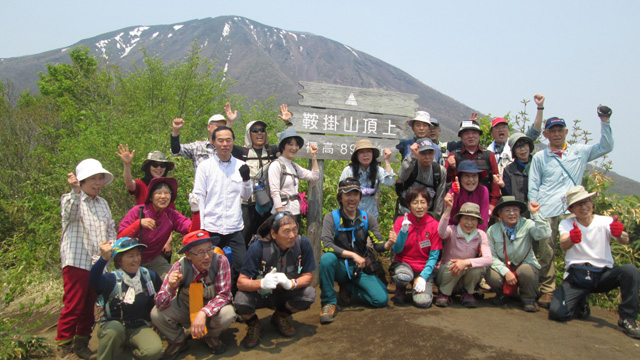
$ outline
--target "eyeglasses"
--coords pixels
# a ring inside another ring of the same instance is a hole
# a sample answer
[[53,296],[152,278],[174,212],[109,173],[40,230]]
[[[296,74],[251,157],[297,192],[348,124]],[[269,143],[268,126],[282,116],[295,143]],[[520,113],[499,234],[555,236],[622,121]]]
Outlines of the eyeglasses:
[[254,128],[249,130],[251,131],[249,132],[254,133],[265,133],[266,131],[266,129],[264,128]]
[[500,211],[504,212],[506,214],[516,214],[520,212],[520,209],[516,207],[514,208],[505,208]]
[[211,247],[210,249],[204,250],[199,251],[196,253],[190,251],[191,254],[200,258],[203,258],[208,255],[212,257],[215,252],[215,248]]
[[155,162],[151,162],[150,165],[150,166],[155,167],[166,168],[166,164],[164,163]]

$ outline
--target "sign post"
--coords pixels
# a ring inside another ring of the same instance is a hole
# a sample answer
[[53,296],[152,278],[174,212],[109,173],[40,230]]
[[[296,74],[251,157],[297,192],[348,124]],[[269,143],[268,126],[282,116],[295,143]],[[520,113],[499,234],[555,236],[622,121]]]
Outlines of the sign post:
[[[314,255],[317,265],[322,254],[320,235],[322,231],[323,211],[323,182],[325,160],[350,160],[357,141],[367,137],[382,155],[386,147],[396,152],[395,145],[402,139],[407,137],[410,132],[405,122],[415,114],[418,105],[415,101],[419,96],[412,94],[407,94],[376,89],[367,89],[301,81],[300,85],[305,89],[299,92],[302,98],[299,102],[300,107],[291,107],[293,128],[305,138],[305,147],[297,154],[301,158],[310,159],[309,144],[314,143],[318,146],[318,164],[320,172],[319,180],[310,182],[307,196],[309,207],[307,218],[307,236],[310,240],[314,250]],[[315,271],[312,286],[318,285],[317,270]],[[392,156],[391,161],[397,161],[396,157]]]

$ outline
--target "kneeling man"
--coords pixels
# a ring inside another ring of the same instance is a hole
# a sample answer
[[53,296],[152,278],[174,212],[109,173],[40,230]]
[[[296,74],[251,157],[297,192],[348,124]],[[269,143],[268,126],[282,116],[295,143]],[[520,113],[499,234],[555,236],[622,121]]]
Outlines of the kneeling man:
[[640,338],[640,329],[636,320],[640,310],[638,297],[640,282],[640,272],[632,263],[614,267],[614,262],[609,241],[613,239],[622,244],[629,244],[629,234],[623,230],[623,224],[614,218],[594,214],[592,198],[596,193],[588,193],[583,186],[579,185],[572,188],[566,195],[568,210],[576,217],[563,220],[559,227],[561,248],[566,252],[565,258],[566,270],[562,286],[553,293],[549,314],[550,320],[567,321],[574,317],[583,318],[588,317],[590,313],[588,298],[590,293],[604,293],[620,287],[621,301],[618,307],[619,318],[618,325],[629,337]]
[[313,272],[316,268],[312,247],[309,239],[298,234],[299,227],[294,217],[289,212],[280,212],[269,217],[259,228],[256,240],[249,247],[241,269],[237,284],[238,290],[234,299],[234,305],[238,314],[245,320],[248,327],[243,343],[245,347],[252,348],[259,344],[262,326],[255,312],[259,307],[275,309],[270,321],[282,335],[289,337],[296,334],[291,318],[292,314],[309,309],[316,296],[315,290],[311,285]]
[[189,326],[193,339],[202,339],[214,354],[221,354],[227,349],[218,337],[235,319],[236,315],[232,305],[230,268],[228,260],[212,243],[220,238],[211,236],[205,230],[198,230],[183,236],[183,247],[178,253],[186,255],[175,263],[166,277],[156,297],[156,304],[151,313],[152,322],[166,339],[169,344],[164,354],[164,359],[175,359],[182,352],[188,349],[184,328]]

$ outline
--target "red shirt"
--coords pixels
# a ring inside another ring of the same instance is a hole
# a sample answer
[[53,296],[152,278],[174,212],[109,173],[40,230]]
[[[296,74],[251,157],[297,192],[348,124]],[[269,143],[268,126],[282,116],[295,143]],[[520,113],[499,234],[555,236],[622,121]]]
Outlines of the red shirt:
[[[411,266],[412,270],[418,274],[424,270],[431,250],[442,250],[443,246],[438,231],[438,222],[432,217],[428,215],[423,216],[419,221],[411,212],[408,217],[412,224],[409,229],[408,235],[402,252],[396,254],[394,260],[406,263]],[[394,224],[394,231],[399,234],[404,217],[402,216],[397,218]]]

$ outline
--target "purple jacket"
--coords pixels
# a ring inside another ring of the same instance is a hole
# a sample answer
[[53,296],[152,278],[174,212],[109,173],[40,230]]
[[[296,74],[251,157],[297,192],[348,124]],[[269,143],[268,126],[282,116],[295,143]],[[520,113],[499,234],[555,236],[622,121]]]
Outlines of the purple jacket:
[[452,225],[457,225],[458,223],[455,219],[456,214],[458,213],[462,205],[467,202],[471,202],[479,205],[481,217],[484,219],[483,224],[478,225],[478,229],[486,231],[489,219],[489,190],[483,185],[479,184],[473,192],[469,192],[461,188],[459,194],[454,194],[452,190],[448,192],[454,195],[454,202],[450,217],[449,224]]

